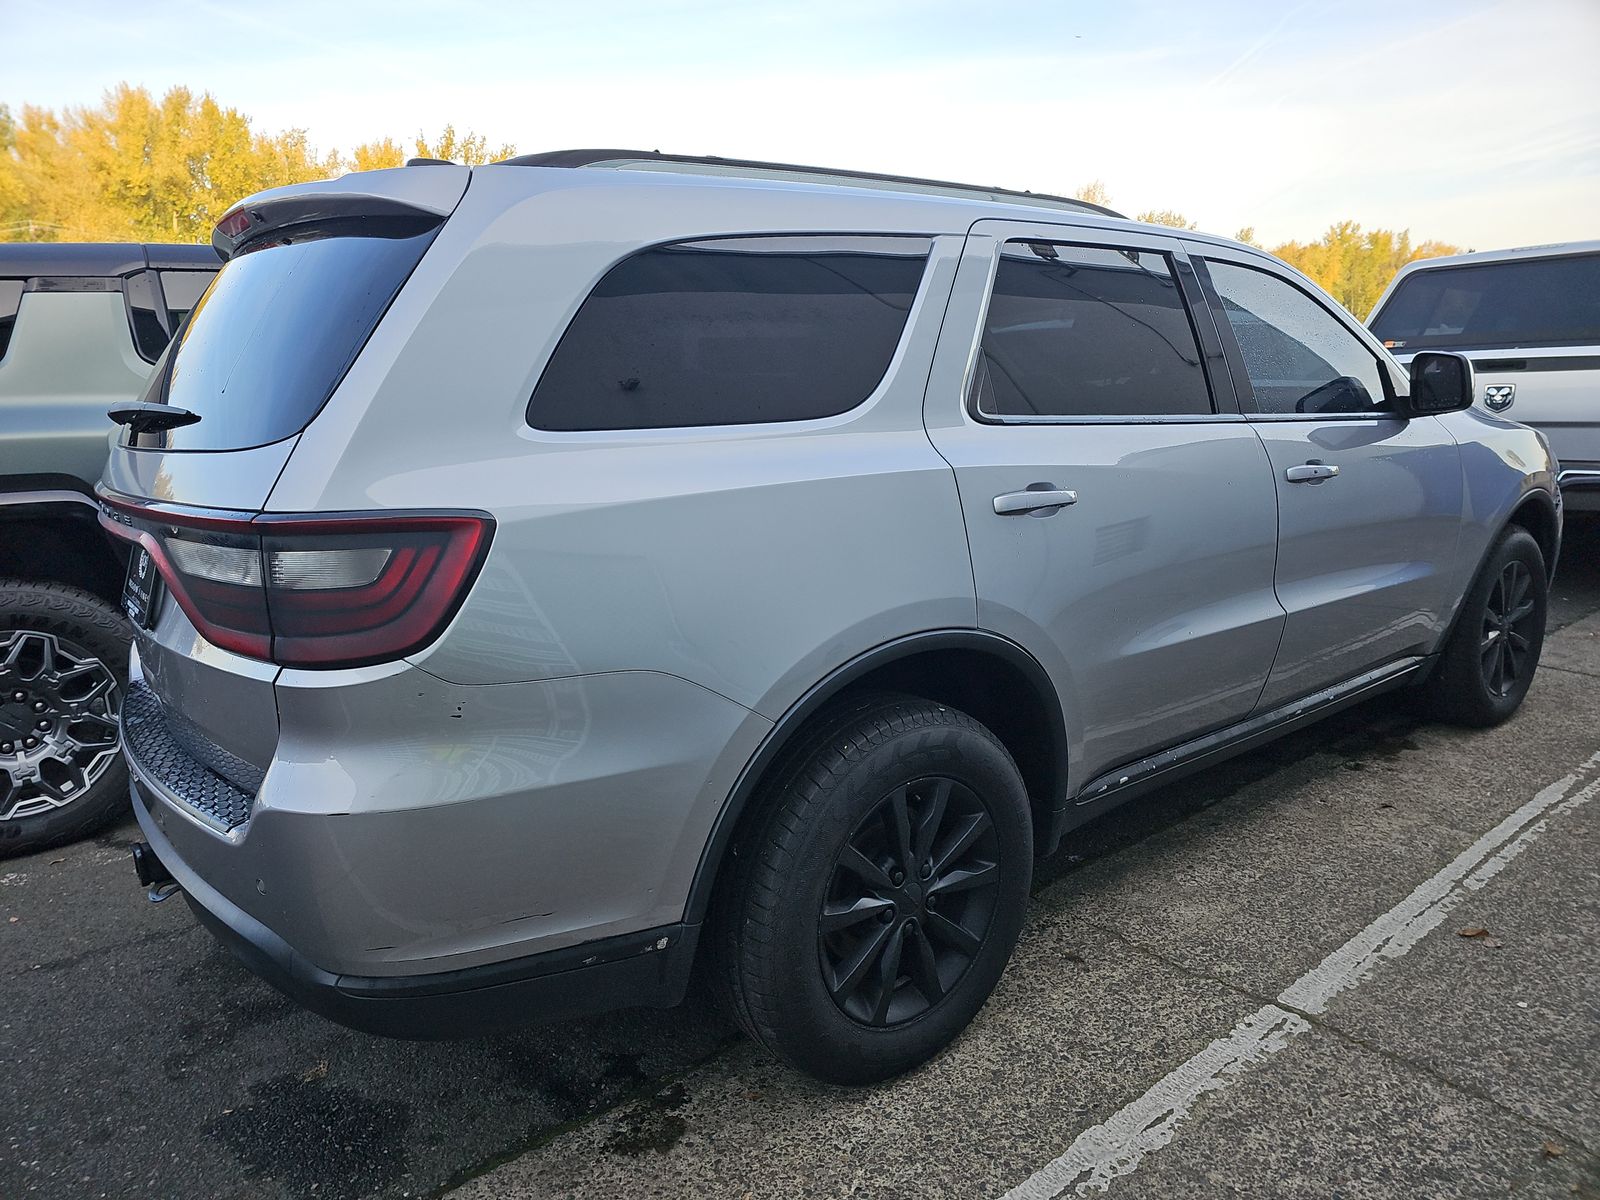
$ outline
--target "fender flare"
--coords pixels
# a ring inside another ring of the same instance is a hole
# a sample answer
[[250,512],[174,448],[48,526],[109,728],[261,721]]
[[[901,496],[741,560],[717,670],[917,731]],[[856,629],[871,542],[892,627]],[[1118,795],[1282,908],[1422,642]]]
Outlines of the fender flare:
[[1025,648],[1003,636],[975,629],[944,629],[911,634],[874,647],[839,667],[809,688],[778,720],[741,771],[710,831],[692,882],[683,920],[694,925],[704,921],[722,867],[731,849],[738,826],[766,773],[806,722],[846,688],[868,674],[894,662],[931,651],[964,650],[988,655],[1019,671],[1028,681],[1037,701],[1045,707],[1046,724],[1052,735],[1051,751],[1057,765],[1053,796],[1033,798],[1037,806],[1042,798],[1053,812],[1065,804],[1067,743],[1064,715],[1058,694],[1047,672]]
[[1455,602],[1448,623],[1428,655],[1434,662],[1422,676],[1423,681],[1436,670],[1443,650],[1455,633],[1467,598],[1478,581],[1493,550],[1512,523],[1522,525],[1516,519],[1526,508],[1535,507],[1543,509],[1556,530],[1554,550],[1547,564],[1547,583],[1553,581],[1561,545],[1562,521],[1556,501],[1543,488],[1533,487],[1523,493],[1500,520]]

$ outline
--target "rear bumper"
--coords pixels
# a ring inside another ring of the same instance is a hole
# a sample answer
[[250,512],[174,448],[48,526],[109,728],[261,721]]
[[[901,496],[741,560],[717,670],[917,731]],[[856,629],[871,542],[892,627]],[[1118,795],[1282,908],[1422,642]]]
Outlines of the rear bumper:
[[1585,512],[1600,512],[1600,463],[1573,462],[1563,464],[1558,474],[1557,481],[1562,493],[1564,507],[1570,511]]
[[286,941],[207,884],[180,857],[151,812],[138,780],[132,784],[133,805],[141,828],[158,858],[176,880],[199,921],[250,969],[303,1006],[348,1027],[385,1036],[427,1039],[477,1036],[531,1023],[581,1017],[623,1007],[669,1007],[680,1002],[686,992],[700,926],[679,924],[617,936],[539,954],[472,967],[422,975],[366,976],[333,973],[312,963]]

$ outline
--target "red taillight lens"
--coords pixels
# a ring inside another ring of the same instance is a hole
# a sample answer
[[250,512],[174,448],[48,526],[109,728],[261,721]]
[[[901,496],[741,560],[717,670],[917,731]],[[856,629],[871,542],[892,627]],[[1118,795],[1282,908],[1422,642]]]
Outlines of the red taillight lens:
[[261,519],[268,603],[273,633],[273,659],[285,665],[312,666],[346,665],[401,657],[431,641],[455,612],[481,562],[491,527],[487,517],[443,515],[372,519],[298,520]]
[[436,638],[461,604],[487,552],[494,521],[484,514],[384,513],[319,516],[239,515],[238,519],[143,508],[112,502],[102,520],[112,532],[140,543],[150,552],[174,596],[203,636],[227,650],[293,667],[343,667],[396,659],[418,650]]
[[153,530],[140,540],[151,553],[162,575],[197,629],[212,643],[239,654],[262,659],[271,659],[271,635],[266,592],[261,583],[260,538],[250,533],[247,521],[242,532],[234,533],[215,526],[204,529],[171,525]]

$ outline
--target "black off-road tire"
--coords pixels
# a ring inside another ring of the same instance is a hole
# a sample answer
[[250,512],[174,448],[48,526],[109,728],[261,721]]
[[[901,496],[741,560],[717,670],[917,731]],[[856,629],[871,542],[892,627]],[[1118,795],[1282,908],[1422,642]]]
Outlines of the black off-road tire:
[[[1520,526],[1508,527],[1490,552],[1463,601],[1456,623],[1431,676],[1417,690],[1424,711],[1434,719],[1469,727],[1490,727],[1506,721],[1521,705],[1537,667],[1545,631],[1548,602],[1548,579],[1543,555],[1536,540]],[[1492,657],[1519,644],[1512,676],[1497,679],[1491,665]],[[1525,580],[1526,592],[1515,605],[1508,603],[1507,578]],[[1506,649],[1496,650],[1496,640],[1506,642]]]
[[[973,1019],[998,983],[1022,928],[1033,865],[1032,816],[1023,780],[1006,748],[988,729],[958,710],[905,695],[878,695],[856,699],[820,717],[781,761],[754,802],[758,816],[737,845],[713,910],[710,932],[714,989],[747,1033],[788,1065],[828,1082],[860,1086],[895,1076],[922,1064],[953,1040]],[[920,876],[892,893],[898,899],[846,932],[824,934],[825,906],[857,908],[868,900],[839,901],[837,889],[855,878],[841,856],[879,838],[884,848],[872,865],[893,864],[896,830]],[[863,944],[881,928],[911,957],[903,975],[879,959],[876,980],[895,975],[890,984],[863,985],[865,999],[835,999],[844,968],[828,965],[829,948],[865,929]],[[953,949],[951,920],[983,928],[975,949]],[[864,1014],[851,1016],[846,1001],[860,1004]],[[954,853],[965,836],[972,848]],[[896,813],[914,815],[908,826]]]
[[[81,589],[61,584],[0,579],[0,644],[18,630],[48,633],[76,655],[98,659],[114,677],[116,689],[109,706],[113,714],[126,690],[130,635],[123,616],[99,597]],[[119,751],[84,791],[63,805],[40,813],[7,819],[0,813],[0,858],[32,852],[87,836],[125,812],[129,801],[127,767]],[[9,790],[10,774],[0,777],[0,797]],[[0,753],[0,772],[5,772],[6,756]]]

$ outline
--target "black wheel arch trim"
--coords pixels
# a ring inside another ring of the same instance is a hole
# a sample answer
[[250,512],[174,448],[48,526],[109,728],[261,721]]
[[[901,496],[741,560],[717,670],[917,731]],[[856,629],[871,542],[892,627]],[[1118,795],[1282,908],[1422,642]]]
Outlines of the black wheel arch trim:
[[[1432,663],[1423,678],[1430,676],[1437,668],[1441,652],[1453,636],[1464,610],[1466,599],[1481,576],[1491,556],[1508,529],[1513,525],[1526,530],[1527,526],[1517,520],[1517,516],[1532,506],[1545,510],[1546,518],[1555,526],[1555,542],[1553,550],[1545,564],[1547,588],[1553,579],[1561,547],[1562,523],[1555,499],[1542,488],[1534,487],[1524,492],[1509,508],[1490,537],[1456,601],[1448,622],[1432,649]],[[1530,529],[1529,534],[1539,540]]]
[[[1043,666],[1023,646],[1000,635],[976,629],[944,629],[911,634],[878,645],[835,669],[809,688],[777,721],[744,767],[714,823],[692,882],[683,921],[698,924],[704,920],[722,867],[730,853],[740,823],[764,775],[808,721],[848,687],[878,669],[909,657],[944,650],[961,650],[987,654],[1022,673],[1036,695],[1032,698],[1044,707],[1055,770],[1053,796],[1029,796],[1037,812],[1048,818],[1045,829],[1059,823],[1053,818],[1067,807],[1067,742],[1064,713],[1059,695]],[[1041,846],[1037,853],[1048,853],[1049,846]]]

